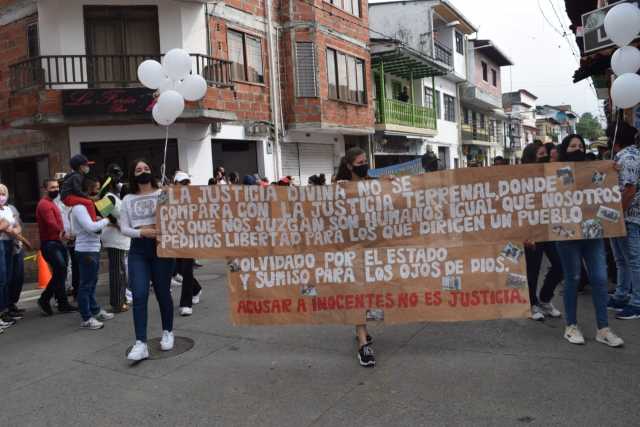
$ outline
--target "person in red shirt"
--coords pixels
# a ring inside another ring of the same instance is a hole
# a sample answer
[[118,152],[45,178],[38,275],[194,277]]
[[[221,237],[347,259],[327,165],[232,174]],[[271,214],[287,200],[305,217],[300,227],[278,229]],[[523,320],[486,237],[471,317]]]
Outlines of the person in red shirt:
[[59,183],[54,179],[46,179],[43,185],[46,194],[39,202],[36,209],[36,220],[39,230],[42,255],[51,268],[52,278],[38,300],[38,304],[44,316],[51,316],[53,312],[50,301],[53,295],[58,302],[58,309],[60,313],[69,313],[79,310],[69,303],[65,291],[65,285],[68,261],[67,252],[62,240],[66,238],[61,212],[53,200],[59,195]]

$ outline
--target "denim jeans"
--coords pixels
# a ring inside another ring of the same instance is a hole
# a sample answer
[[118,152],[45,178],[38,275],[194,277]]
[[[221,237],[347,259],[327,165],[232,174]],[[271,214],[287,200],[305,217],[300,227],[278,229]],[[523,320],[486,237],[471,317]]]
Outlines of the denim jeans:
[[[538,302],[549,303],[553,298],[555,289],[562,280],[563,276],[562,268],[555,244],[554,242],[542,242],[540,243],[535,243],[535,248],[525,247],[525,253],[530,300],[532,306],[540,304]],[[545,276],[542,288],[538,300],[537,290],[538,282],[543,255],[546,255],[550,263],[550,268]]]
[[607,283],[606,256],[603,239],[581,240],[557,242],[557,247],[564,274],[564,300],[566,325],[577,325],[577,289],[580,281],[582,260],[585,260],[589,282],[592,288],[592,298],[595,310],[597,325],[600,329],[608,326],[607,301],[608,303]]
[[9,307],[9,288],[12,274],[11,274],[13,263],[13,246],[14,244],[12,240],[0,240],[0,313],[4,312]]
[[23,287],[24,281],[24,250],[21,250],[13,255],[12,266],[12,271],[10,283],[9,288],[9,304],[10,306],[18,304]]
[[617,287],[613,298],[618,301],[622,302],[626,302],[635,307],[640,308],[640,225],[634,223],[626,222],[627,236],[618,238],[611,239],[611,245],[614,255],[618,272],[617,277]]
[[136,339],[143,342],[147,341],[148,298],[150,285],[154,287],[155,295],[159,305],[163,330],[172,331],[173,327],[173,303],[170,291],[170,285],[175,263],[175,259],[161,258],[157,256],[155,239],[138,238],[132,239],[128,259],[129,285],[133,295],[133,314]]
[[42,294],[41,299],[48,302],[54,294],[58,303],[64,305],[68,303],[65,291],[65,284],[67,272],[67,266],[68,260],[66,247],[59,241],[42,241],[41,248],[42,255],[51,268],[52,277]]
[[96,289],[98,278],[100,256],[100,252],[76,252],[75,256],[78,263],[79,271],[79,286],[77,299],[78,303],[79,311],[83,321],[89,320],[92,316],[97,315],[100,311],[100,307],[96,300]]

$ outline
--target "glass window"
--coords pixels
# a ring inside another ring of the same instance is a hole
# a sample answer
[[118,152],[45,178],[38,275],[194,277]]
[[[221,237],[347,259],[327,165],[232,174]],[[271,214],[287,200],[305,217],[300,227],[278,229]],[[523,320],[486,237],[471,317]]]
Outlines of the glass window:
[[249,36],[245,36],[247,64],[247,80],[251,82],[264,83],[264,78],[262,57],[261,40],[257,38]]
[[497,87],[497,71],[494,69],[491,70],[492,74],[492,85],[495,87]]
[[360,8],[359,1],[361,0],[352,0],[353,10],[353,15],[360,17]]
[[347,59],[348,81],[348,90],[349,90],[347,99],[352,102],[357,102],[357,79],[356,62],[354,57],[348,56]]
[[481,62],[483,78],[484,81],[488,82],[488,67],[487,63],[483,62]]
[[331,4],[338,8],[343,10],[351,14],[360,17],[360,7],[359,0],[325,0],[326,2]]
[[463,44],[464,39],[461,33],[460,33],[456,31],[455,33],[456,45],[456,52],[460,54],[464,55],[464,42]]
[[469,111],[467,108],[463,107],[463,120],[464,124],[468,125],[470,124]]
[[366,97],[365,84],[365,80],[364,61],[357,59],[356,62],[357,86],[357,97],[356,102],[364,104],[367,102]]
[[485,115],[481,113],[479,114],[480,118],[480,122],[479,124],[480,128],[484,128],[485,126]]
[[439,119],[441,118],[441,99],[440,92],[436,90],[435,92],[436,100],[436,118]]
[[332,49],[327,49],[327,68],[328,80],[329,98],[338,99],[337,82],[336,56],[336,51]]
[[231,68],[232,78],[236,80],[246,81],[245,65],[243,43],[243,34],[233,31],[228,31],[228,51],[229,61],[232,63]]
[[39,50],[38,24],[32,24],[27,27],[28,51],[28,57],[31,58],[36,57],[40,55]]
[[443,95],[444,101],[443,99],[444,105],[444,119],[451,122],[456,122],[456,113],[455,98],[446,94]]
[[338,98],[342,100],[348,100],[348,78],[347,63],[347,59],[346,55],[338,52],[337,55],[338,82]]
[[433,89],[430,87],[424,87],[424,106],[428,108],[433,108],[433,100],[434,102],[433,95]]

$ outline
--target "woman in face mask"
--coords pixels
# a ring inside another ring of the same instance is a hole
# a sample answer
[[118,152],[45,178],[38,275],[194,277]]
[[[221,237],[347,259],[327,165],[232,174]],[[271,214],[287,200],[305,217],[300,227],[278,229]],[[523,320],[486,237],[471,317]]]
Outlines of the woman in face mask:
[[[355,147],[348,150],[345,155],[341,160],[336,177],[336,181],[359,181],[367,178],[369,169],[366,154],[362,149]],[[371,346],[372,342],[372,338],[368,333],[366,324],[356,325],[356,337],[358,341],[358,350],[357,357],[361,366],[366,367],[374,367],[376,363],[374,352]]]
[[[555,242],[535,242],[525,241],[525,255],[527,271],[527,276],[531,308],[531,320],[542,321],[547,316],[556,318],[562,315],[554,306],[551,301],[554,295],[555,288],[563,280],[562,268],[556,247]],[[523,152],[522,161],[523,164],[540,163],[548,163],[550,160],[547,149],[539,140],[526,146]],[[543,255],[546,255],[551,265],[544,279],[544,283],[539,295],[537,291],[539,277]]]
[[[608,303],[606,256],[603,239],[597,238],[557,242],[557,247],[564,275],[564,300],[566,323],[564,336],[571,344],[584,344],[585,340],[577,324],[577,290],[581,275],[582,261],[586,264],[589,281],[592,287],[592,298],[596,313],[597,329],[596,341],[612,347],[619,347],[623,345],[623,340],[612,332],[608,325],[607,301]],[[577,162],[584,161],[586,156],[584,139],[579,135],[575,134],[566,137],[559,148],[560,161]]]
[[173,322],[173,304],[170,291],[170,284],[175,262],[173,259],[159,258],[156,251],[158,231],[156,224],[156,209],[161,191],[156,180],[152,177],[152,169],[146,160],[136,160],[129,169],[129,183],[130,193],[123,198],[120,214],[120,226],[122,233],[132,239],[128,256],[128,264],[129,284],[133,294],[133,313],[136,341],[127,358],[135,362],[149,358],[147,343],[147,309],[150,284],[153,284],[160,310],[163,333],[160,344],[163,351],[169,351],[174,347]]
[[15,319],[9,315],[10,293],[10,283],[12,276],[13,259],[14,249],[14,238],[19,232],[19,224],[12,209],[8,205],[8,200],[9,194],[8,189],[4,184],[0,184],[0,331],[4,330],[15,323]]

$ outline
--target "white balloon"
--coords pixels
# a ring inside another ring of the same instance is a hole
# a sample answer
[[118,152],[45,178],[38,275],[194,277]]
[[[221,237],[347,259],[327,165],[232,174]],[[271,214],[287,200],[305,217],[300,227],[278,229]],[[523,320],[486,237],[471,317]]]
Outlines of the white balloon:
[[611,96],[614,104],[618,107],[625,109],[633,107],[639,103],[640,103],[640,75],[633,73],[627,73],[616,78],[612,85],[611,92]]
[[164,79],[157,89],[161,94],[169,90],[174,90],[176,85],[174,81],[174,80],[171,79],[167,77],[164,78]]
[[160,125],[165,126],[169,126],[175,122],[175,118],[167,117],[163,117],[157,103],[153,107],[152,111],[152,115],[154,120]]
[[628,73],[636,73],[640,68],[640,50],[633,46],[625,46],[616,50],[612,56],[611,63],[612,68],[615,74],[619,76]]
[[138,78],[141,83],[145,86],[151,89],[157,89],[166,77],[164,73],[162,65],[158,62],[154,60],[146,60],[140,64],[137,71]]
[[626,46],[637,37],[640,32],[640,10],[636,5],[629,3],[621,3],[610,10],[607,14],[604,21],[604,25],[607,36],[617,45],[620,47]]
[[157,101],[157,104],[159,111],[160,116],[166,118],[173,118],[174,120],[180,116],[184,110],[185,104],[184,99],[181,94],[174,90],[168,90],[160,95]]
[[197,101],[201,99],[206,95],[207,89],[207,83],[205,79],[199,75],[193,74],[185,78],[181,84],[175,89],[188,101]]
[[172,49],[164,55],[163,67],[166,74],[173,80],[182,80],[188,76],[192,68],[192,60],[188,53],[182,49]]

